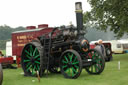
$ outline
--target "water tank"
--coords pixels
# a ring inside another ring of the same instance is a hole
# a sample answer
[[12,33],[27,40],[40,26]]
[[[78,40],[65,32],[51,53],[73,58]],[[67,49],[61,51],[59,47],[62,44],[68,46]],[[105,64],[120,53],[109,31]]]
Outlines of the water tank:
[[39,27],[37,28],[48,28],[48,24],[41,24],[37,26]]
[[26,29],[36,29],[36,26],[27,26]]

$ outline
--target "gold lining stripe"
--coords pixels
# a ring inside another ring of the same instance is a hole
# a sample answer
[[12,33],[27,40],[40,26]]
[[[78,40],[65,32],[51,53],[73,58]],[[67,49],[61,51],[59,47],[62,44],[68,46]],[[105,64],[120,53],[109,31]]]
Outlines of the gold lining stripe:
[[82,13],[84,11],[82,10],[77,10],[74,12],[78,13]]

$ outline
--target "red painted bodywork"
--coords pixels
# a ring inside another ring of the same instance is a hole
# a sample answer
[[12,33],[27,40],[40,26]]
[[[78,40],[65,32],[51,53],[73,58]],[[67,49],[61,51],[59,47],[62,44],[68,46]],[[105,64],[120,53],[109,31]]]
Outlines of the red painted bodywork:
[[27,26],[26,29],[36,29],[36,26]]
[[90,47],[91,49],[95,48],[96,45],[94,44],[90,44]]
[[[40,27],[35,29],[33,26],[26,27],[30,29],[28,30],[26,30],[17,32],[13,32],[12,35],[12,55],[17,57],[17,64],[19,65],[21,59],[20,59],[23,47],[24,47],[24,45],[28,43],[29,42],[30,42],[40,36],[44,34],[46,34],[52,31],[53,29],[54,28],[49,28],[48,25],[44,24],[40,25],[37,26]],[[43,28],[44,26],[44,30]],[[33,28],[30,28],[31,27]]]
[[13,57],[0,57],[0,63],[3,64],[13,64]]

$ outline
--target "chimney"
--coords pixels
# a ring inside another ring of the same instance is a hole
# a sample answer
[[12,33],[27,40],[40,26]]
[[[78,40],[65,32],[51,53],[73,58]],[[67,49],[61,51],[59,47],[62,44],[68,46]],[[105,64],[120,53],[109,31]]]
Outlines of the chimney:
[[37,28],[48,28],[48,24],[41,24],[37,26],[39,27]]
[[36,26],[27,26],[26,29],[36,29]]
[[78,34],[82,33],[80,32],[83,28],[83,16],[82,3],[80,2],[76,2],[75,5],[76,18],[77,27],[78,33]]

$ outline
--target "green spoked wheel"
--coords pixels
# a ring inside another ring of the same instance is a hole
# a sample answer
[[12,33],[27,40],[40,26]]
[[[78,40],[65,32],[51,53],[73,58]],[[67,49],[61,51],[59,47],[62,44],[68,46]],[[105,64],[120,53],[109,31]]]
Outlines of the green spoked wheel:
[[70,78],[75,78],[79,77],[80,74],[82,69],[82,61],[80,55],[74,50],[69,50],[65,51],[62,55],[60,59],[60,65],[61,73],[65,76],[63,77]]
[[94,49],[90,49],[88,52],[88,59],[90,59],[92,63],[92,65],[87,67],[86,66],[86,71],[90,74],[99,74],[103,71],[105,66],[105,62],[104,58],[100,52]]
[[44,71],[45,70],[41,67],[43,67],[42,60],[43,52],[42,54],[43,50],[42,48],[43,48],[39,42],[32,42],[27,44],[26,44],[22,52],[21,61],[22,67],[26,76],[36,76],[37,75],[37,71],[41,77],[42,75],[42,74]]
[[0,65],[0,85],[2,85],[3,77],[3,73],[1,63]]

